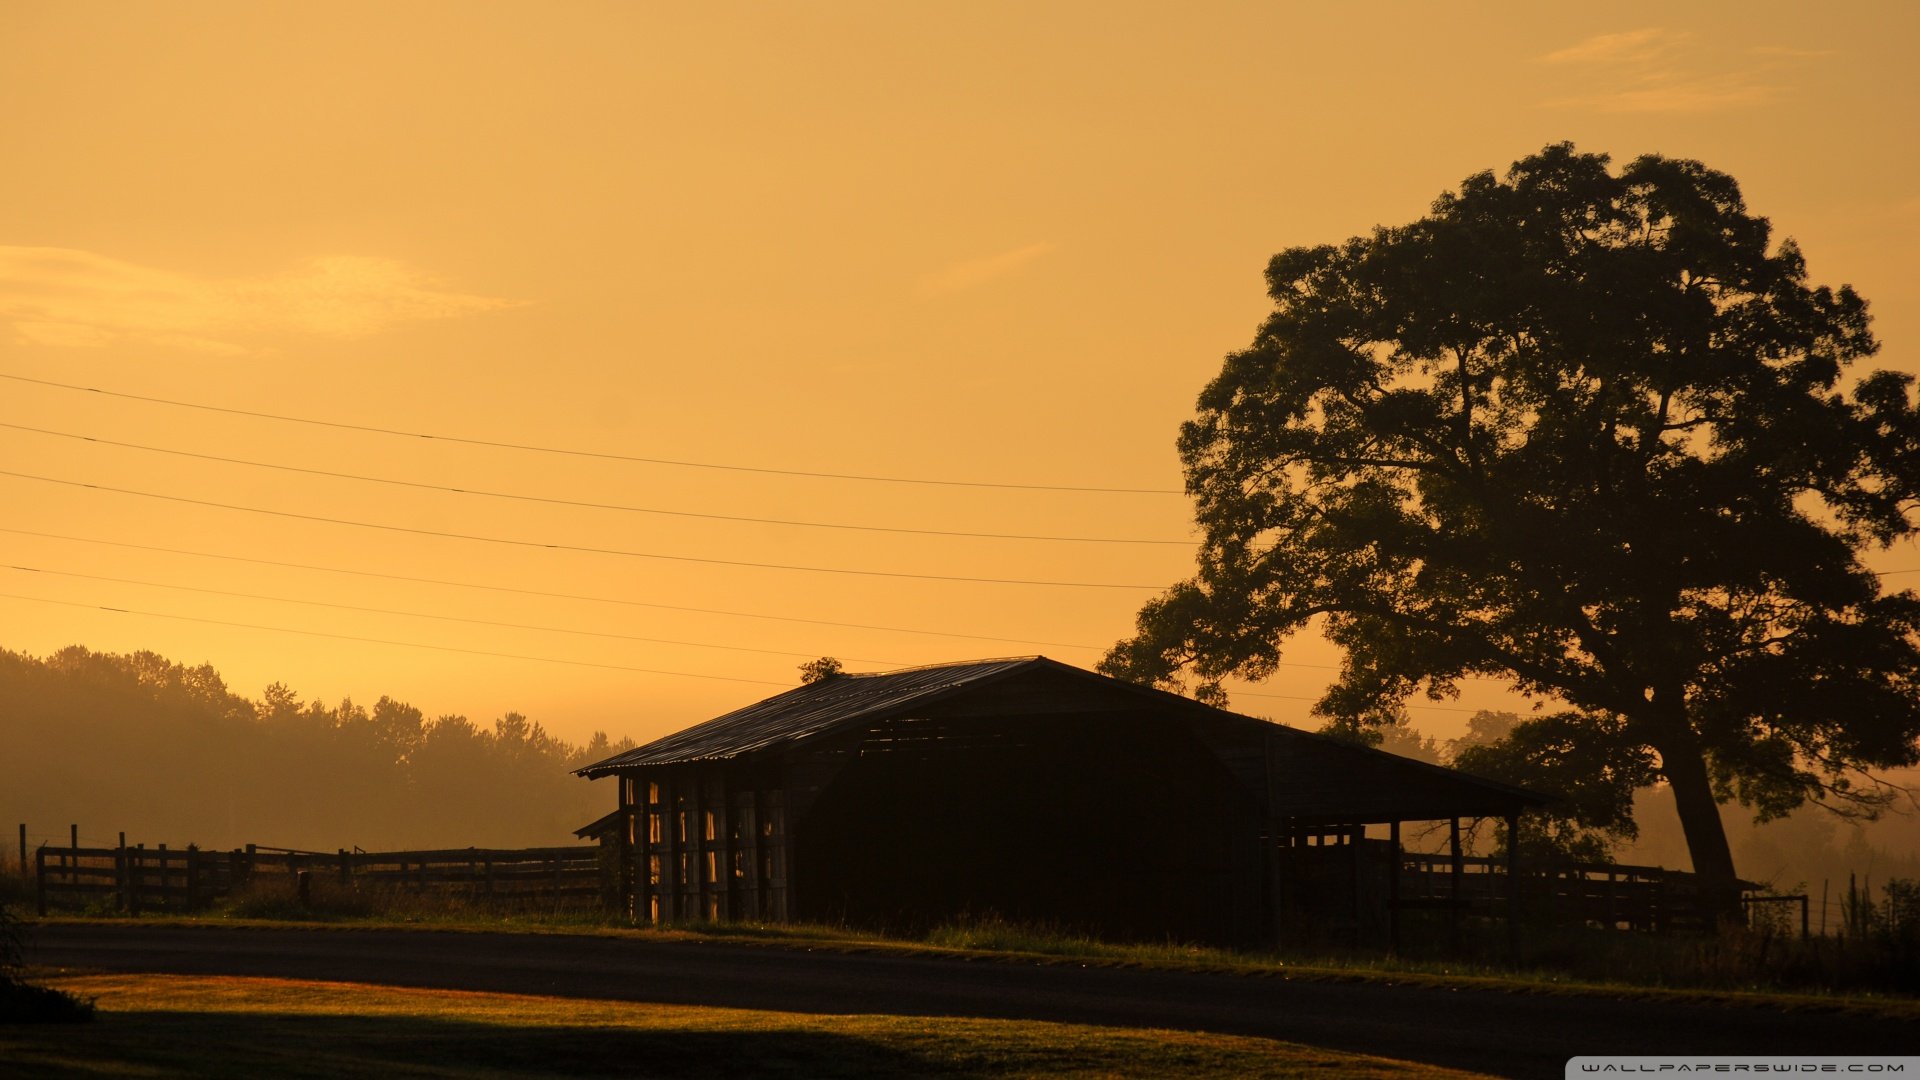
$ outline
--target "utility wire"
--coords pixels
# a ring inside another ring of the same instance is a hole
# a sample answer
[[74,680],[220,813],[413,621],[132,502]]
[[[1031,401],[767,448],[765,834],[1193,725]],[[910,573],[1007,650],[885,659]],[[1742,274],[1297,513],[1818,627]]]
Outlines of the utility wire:
[[[311,606],[358,612],[409,617],[467,624],[577,635],[649,643],[763,654],[776,656],[812,658],[818,654],[754,648],[531,624],[478,619],[403,610],[360,606],[295,598],[162,583],[9,564],[4,564],[10,569],[29,573],[53,575],[84,580],[158,588],[220,596]],[[849,656],[841,658],[853,662],[903,666],[903,661]]]
[[720,559],[596,547],[552,542],[530,541],[376,523],[247,506],[1,470],[1,476],[255,514],[448,539],[458,539],[502,545],[689,563],[887,578],[989,584],[1146,591],[1160,590],[1158,585],[999,578],[925,574]]
[[0,593],[0,598],[220,626],[454,653],[660,675],[784,687],[789,684],[774,681],[702,674],[472,649],[423,643],[364,637],[283,627],[218,620],[167,613],[5,593]]
[[627,455],[427,433],[218,406],[136,394],[0,372],[1,379],[154,404],[314,426],[426,440],[614,461],[772,475],[899,484],[992,489],[1112,494],[1183,495],[1181,490],[1069,485],[1057,485],[935,479],[809,471]]
[[1002,637],[871,624],[863,624],[664,604],[598,596],[537,590],[444,579],[402,575],[141,544],[40,532],[0,526],[0,533],[194,557],[385,580],[632,607],[843,628],[1024,645],[1103,651],[1104,646]]
[[434,491],[564,506],[730,522],[915,535],[1035,541],[1176,546],[1191,547],[1193,541],[1152,539],[1017,534],[879,526],[715,514],[566,499],[460,487],[357,474],[172,449],[10,423],[0,422],[1,428],[180,457],[296,473]]
[[[1026,639],[783,616],[663,604],[597,596],[547,591],[350,569],[82,537],[78,537],[0,526],[0,533],[153,552],[376,579],[623,606],[841,628],[998,643],[1104,652],[1107,646],[1032,639]],[[1340,665],[1281,661],[1280,666],[1334,670]],[[384,609],[352,608],[358,610],[449,620],[453,617],[411,612],[388,612]],[[100,580],[186,590],[190,587],[108,578]],[[242,597],[275,600],[281,598],[199,589],[192,590]],[[868,658],[841,657],[863,663],[897,664],[901,662]],[[569,633],[590,633],[558,628],[546,628]],[[776,655],[812,655],[777,651]],[[289,600],[285,602],[319,604],[313,601]],[[517,627],[521,624],[500,623],[495,625]],[[670,642],[676,644],[699,645],[692,642]],[[92,575],[69,574],[65,576],[88,577]]]

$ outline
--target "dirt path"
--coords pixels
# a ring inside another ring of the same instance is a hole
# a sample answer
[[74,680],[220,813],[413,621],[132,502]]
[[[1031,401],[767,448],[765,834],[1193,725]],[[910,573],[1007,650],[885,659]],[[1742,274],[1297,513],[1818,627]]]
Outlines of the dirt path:
[[35,927],[29,955],[34,963],[111,971],[296,977],[425,987],[811,1012],[1000,1017],[1255,1035],[1516,1077],[1560,1077],[1567,1057],[1579,1053],[1912,1053],[1920,1044],[1920,1024],[1835,1014],[1466,990],[858,953],[754,945],[650,942],[595,937],[390,931],[64,925]]

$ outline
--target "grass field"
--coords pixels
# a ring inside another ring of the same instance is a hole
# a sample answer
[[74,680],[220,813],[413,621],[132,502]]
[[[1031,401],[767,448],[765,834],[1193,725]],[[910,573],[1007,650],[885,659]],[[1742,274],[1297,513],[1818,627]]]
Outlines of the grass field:
[[1351,1078],[1464,1078],[1473,1074],[1252,1038],[1016,1021],[882,1016],[835,1016],[395,988],[296,980],[163,976],[96,975],[55,978],[48,983],[98,1001],[99,1019],[88,1025],[0,1026],[0,1077],[375,1077],[508,1078],[599,1076],[733,1077],[742,1075],[804,1078],[900,1076],[1157,1077],[1243,1076]]
[[[1401,985],[1484,989],[1504,992],[1579,995],[1865,1014],[1907,1021],[1920,1020],[1920,998],[1899,994],[1785,989],[1730,980],[1731,986],[1664,985],[1650,978],[1595,978],[1547,968],[1515,968],[1476,962],[1370,955],[1289,957],[1180,944],[1121,944],[990,920],[940,928],[921,939],[899,939],[847,928],[806,924],[699,923],[663,928],[616,927],[603,918],[488,917],[468,909],[425,918],[357,917],[308,921],[233,917],[218,911],[191,916],[97,917],[54,916],[45,922],[90,925],[157,925],[298,928],[324,933],[331,929],[386,929],[456,933],[513,933],[627,937],[656,941],[721,940],[743,944],[1063,963],[1210,972],[1314,981],[1364,981]],[[1653,939],[1627,942],[1638,950],[1687,948],[1690,943]]]

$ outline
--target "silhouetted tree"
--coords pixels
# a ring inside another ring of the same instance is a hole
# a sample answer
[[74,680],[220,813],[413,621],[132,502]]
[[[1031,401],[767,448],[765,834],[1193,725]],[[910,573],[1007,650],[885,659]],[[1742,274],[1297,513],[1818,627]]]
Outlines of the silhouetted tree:
[[803,663],[799,666],[803,684],[810,684],[842,674],[844,665],[832,656],[823,656],[816,660]]
[[1528,730],[1527,754],[1602,747],[1632,779],[1663,777],[1673,790],[1695,869],[1720,880],[1714,899],[1730,910],[1734,868],[1716,800],[1733,797],[1767,818],[1812,799],[1871,812],[1883,795],[1859,771],[1914,763],[1920,727],[1920,597],[1883,590],[1861,556],[1916,532],[1908,514],[1920,492],[1920,421],[1906,374],[1842,375],[1875,350],[1864,302],[1848,288],[1813,287],[1791,239],[1771,248],[1769,222],[1747,212],[1735,180],[1695,162],[1642,156],[1619,171],[1563,143],[1441,196],[1425,218],[1338,245],[1283,250],[1266,271],[1274,309],[1249,349],[1229,356],[1179,441],[1204,538],[1197,575],[1144,606],[1135,635],[1102,663],[1111,674],[1175,686],[1196,675],[1200,696],[1218,696],[1222,676],[1268,677],[1285,640],[1317,617],[1347,656],[1340,678],[1316,707],[1325,715],[1387,723],[1412,693],[1448,696],[1463,676],[1497,676],[1572,707]]

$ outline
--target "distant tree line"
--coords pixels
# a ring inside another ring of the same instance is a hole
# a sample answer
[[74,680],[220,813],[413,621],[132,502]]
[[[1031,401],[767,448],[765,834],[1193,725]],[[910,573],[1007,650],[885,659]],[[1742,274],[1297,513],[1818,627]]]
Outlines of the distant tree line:
[[571,831],[611,809],[613,793],[571,775],[571,770],[634,745],[597,732],[585,745],[568,744],[522,714],[509,712],[484,727],[459,714],[429,718],[418,707],[383,696],[369,708],[346,699],[331,707],[275,682],[255,701],[233,693],[210,664],[189,668],[147,651],[127,655],[95,653],[76,645],[41,659],[0,649],[0,757],[8,762],[0,789],[0,813],[11,840],[14,822],[27,822],[35,834],[65,833],[68,823],[79,823],[84,843],[126,832],[130,841],[219,848],[251,843],[324,850],[548,845],[575,842]]

